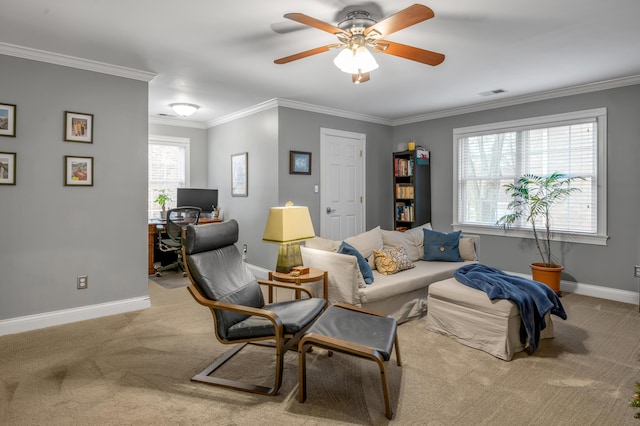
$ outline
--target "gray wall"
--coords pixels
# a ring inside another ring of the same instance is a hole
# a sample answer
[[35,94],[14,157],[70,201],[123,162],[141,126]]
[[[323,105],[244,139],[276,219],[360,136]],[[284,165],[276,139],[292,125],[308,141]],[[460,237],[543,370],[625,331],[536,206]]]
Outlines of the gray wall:
[[[392,149],[395,145],[392,136],[392,128],[388,126],[362,121],[288,108],[279,108],[279,159],[281,166],[279,170],[279,184],[280,192],[279,205],[284,205],[285,201],[292,200],[297,205],[308,205],[316,231],[319,235],[322,207],[320,203],[320,194],[313,193],[313,185],[320,184],[320,128],[326,128],[366,134],[366,220],[365,229],[370,229],[379,225],[391,230],[393,223],[392,182]],[[306,151],[312,152],[312,175],[289,175],[289,150]]]
[[[208,178],[210,186],[220,188],[219,196],[225,219],[234,218],[240,223],[239,249],[248,244],[247,262],[273,270],[277,257],[277,246],[261,242],[269,207],[282,205],[291,199],[295,205],[308,205],[315,228],[320,229],[320,196],[313,192],[313,186],[320,183],[319,167],[320,153],[320,129],[324,127],[367,134],[367,159],[366,163],[367,177],[367,230],[378,225],[391,227],[392,223],[391,161],[391,128],[387,126],[283,107],[276,107],[262,112],[211,128],[208,132],[209,148],[209,170]],[[230,197],[230,154],[249,151],[249,197]],[[289,154],[290,150],[308,151],[312,153],[312,175],[289,175]]]
[[[636,292],[638,288],[637,280],[633,276],[633,265],[640,263],[638,213],[640,209],[640,167],[640,85],[631,86],[490,110],[400,126],[394,128],[394,139],[401,140],[416,136],[417,143],[430,149],[432,154],[432,221],[435,229],[451,231],[452,215],[452,184],[453,145],[452,132],[453,128],[603,107],[608,108],[608,233],[610,237],[607,246],[564,243],[556,245],[555,252],[561,254],[561,260],[565,267],[564,280]],[[531,240],[487,235],[481,238],[481,259],[483,263],[514,272],[530,273],[528,265],[537,257]]]
[[[223,211],[224,219],[235,219],[239,224],[240,233],[237,245],[240,250],[245,243],[248,247],[247,262],[273,270],[277,257],[277,246],[263,243],[262,238],[269,208],[278,205],[278,170],[279,166],[278,145],[278,112],[276,107],[262,112],[208,129],[208,179],[209,187],[219,189],[219,203]],[[231,154],[248,152],[248,197],[231,197]]]
[[[17,138],[0,137],[0,151],[17,153],[17,186],[0,186],[0,319],[5,319],[144,296],[148,291],[146,225],[148,84],[144,82],[7,56],[0,55],[0,102],[17,104]],[[63,155],[94,156],[94,187],[63,187]],[[63,111],[94,113],[94,144],[63,142]],[[87,290],[76,290],[76,276],[89,275],[89,285]]]
[[207,138],[207,130],[191,127],[177,126],[155,123],[149,123],[149,135],[188,138],[190,141],[190,187],[197,188],[208,188],[207,173],[207,153],[208,149]]

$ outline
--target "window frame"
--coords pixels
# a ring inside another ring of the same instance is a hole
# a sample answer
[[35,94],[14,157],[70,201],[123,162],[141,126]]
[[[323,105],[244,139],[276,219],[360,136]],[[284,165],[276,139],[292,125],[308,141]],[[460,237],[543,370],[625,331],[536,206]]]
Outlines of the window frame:
[[602,108],[586,110],[492,123],[453,129],[453,201],[452,224],[454,230],[459,230],[469,233],[534,239],[531,230],[520,228],[512,228],[504,229],[498,226],[475,225],[460,223],[458,211],[459,166],[460,160],[458,147],[460,138],[492,133],[501,133],[511,131],[519,131],[526,127],[550,127],[588,119],[595,119],[597,126],[597,175],[596,179],[597,183],[597,230],[595,234],[575,233],[555,231],[552,237],[553,241],[559,241],[599,245],[607,245],[608,236],[607,231],[607,108]]
[[[157,145],[165,145],[181,147],[185,149],[185,187],[190,187],[190,138],[166,136],[154,135],[148,135],[148,145],[154,144]],[[150,181],[151,171],[148,169],[147,184],[147,192],[149,198],[150,194]],[[148,210],[147,215],[150,219],[150,210]],[[174,198],[173,203],[177,202]]]

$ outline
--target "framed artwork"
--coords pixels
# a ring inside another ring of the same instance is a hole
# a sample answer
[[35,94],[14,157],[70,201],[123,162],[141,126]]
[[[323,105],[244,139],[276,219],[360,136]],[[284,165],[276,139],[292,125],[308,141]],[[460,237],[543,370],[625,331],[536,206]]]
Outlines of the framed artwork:
[[311,175],[311,152],[290,151],[290,174],[296,174]]
[[16,105],[10,104],[0,103],[0,136],[15,137],[16,135]]
[[65,165],[64,170],[64,186],[93,186],[93,157],[64,156]]
[[231,195],[234,197],[244,197],[248,196],[248,152],[240,153],[231,155],[231,180],[232,188]]
[[67,141],[74,142],[93,143],[93,114],[89,114],[65,111],[65,131],[64,140]]
[[0,152],[0,185],[16,185],[16,153]]

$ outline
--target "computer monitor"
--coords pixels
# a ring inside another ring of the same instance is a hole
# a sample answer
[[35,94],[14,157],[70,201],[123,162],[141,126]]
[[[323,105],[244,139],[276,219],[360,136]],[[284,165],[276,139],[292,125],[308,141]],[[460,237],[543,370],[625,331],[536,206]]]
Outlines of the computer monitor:
[[213,211],[213,208],[218,206],[218,190],[216,189],[181,188],[177,188],[177,207],[190,206],[202,208],[202,212],[209,213]]

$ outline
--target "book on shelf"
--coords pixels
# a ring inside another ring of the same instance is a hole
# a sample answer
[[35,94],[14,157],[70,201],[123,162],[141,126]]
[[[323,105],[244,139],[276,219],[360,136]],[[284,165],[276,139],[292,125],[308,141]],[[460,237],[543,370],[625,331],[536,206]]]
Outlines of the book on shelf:
[[395,176],[400,177],[413,176],[413,159],[409,159],[396,157],[394,163],[394,172]]
[[412,185],[404,184],[396,184],[396,197],[394,198],[409,199],[413,199],[414,197],[414,188]]

